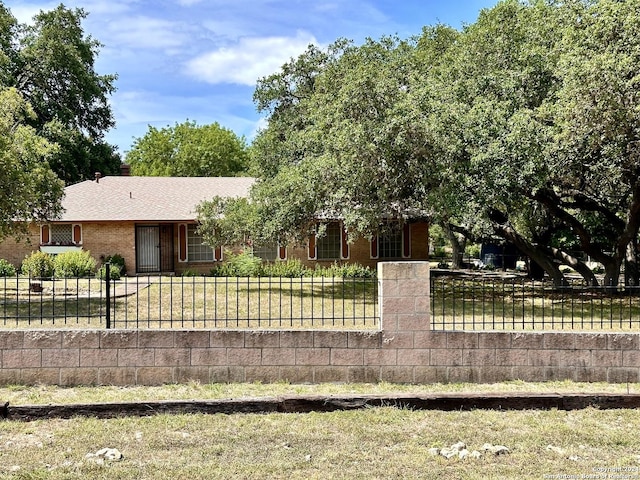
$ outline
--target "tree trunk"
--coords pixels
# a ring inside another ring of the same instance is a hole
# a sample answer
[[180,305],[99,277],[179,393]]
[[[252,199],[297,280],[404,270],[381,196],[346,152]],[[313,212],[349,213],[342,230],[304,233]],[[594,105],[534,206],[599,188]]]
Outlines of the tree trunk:
[[604,264],[605,272],[603,282],[603,286],[608,287],[614,287],[618,286],[621,267],[621,263],[613,259],[612,260]]
[[489,216],[492,221],[494,232],[514,245],[523,253],[529,256],[531,260],[539,265],[549,276],[556,287],[568,285],[566,279],[549,251],[539,247],[520,235],[508,224],[506,215],[496,210],[492,210]]
[[637,239],[634,239],[628,244],[626,252],[625,263],[625,286],[636,286],[640,285],[640,269],[638,263],[637,255],[638,251]]
[[554,248],[552,250],[554,257],[566,265],[572,268],[581,275],[588,286],[597,286],[598,282],[596,277],[592,271],[584,262],[558,249]]
[[461,269],[463,265],[463,256],[466,244],[466,238],[465,236],[461,242],[457,235],[453,231],[449,223],[447,222],[443,222],[443,229],[447,236],[451,246],[452,250],[452,269]]

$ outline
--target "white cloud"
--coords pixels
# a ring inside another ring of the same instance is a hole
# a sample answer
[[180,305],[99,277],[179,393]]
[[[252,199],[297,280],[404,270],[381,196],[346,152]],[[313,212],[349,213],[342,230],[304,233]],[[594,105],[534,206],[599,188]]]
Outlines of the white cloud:
[[142,48],[151,49],[167,49],[180,47],[189,43],[190,36],[188,32],[189,28],[184,26],[179,23],[168,20],[159,19],[142,16],[121,18],[116,22],[111,23],[108,27],[110,37],[108,40],[111,44],[115,43],[138,49]]
[[290,59],[296,57],[305,51],[309,44],[317,44],[315,37],[307,32],[298,32],[295,37],[248,37],[242,38],[233,46],[220,48],[216,50],[199,56],[188,62],[187,67],[187,73],[195,78],[212,84],[231,83],[254,86],[257,79],[275,72]]
[[11,7],[6,7],[9,8],[13,16],[17,19],[19,23],[29,24],[33,24],[33,17],[37,14],[42,10],[46,11],[50,10],[55,7],[55,5],[43,3],[39,5],[19,5]]

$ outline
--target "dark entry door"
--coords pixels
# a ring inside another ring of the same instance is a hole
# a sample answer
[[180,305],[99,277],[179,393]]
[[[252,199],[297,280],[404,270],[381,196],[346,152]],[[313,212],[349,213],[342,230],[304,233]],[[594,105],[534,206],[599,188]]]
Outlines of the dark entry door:
[[136,228],[136,272],[141,273],[160,272],[160,254],[159,227],[152,225],[138,225]]
[[136,225],[136,271],[139,273],[148,273],[173,272],[174,268],[173,255],[173,224],[163,224],[161,225]]

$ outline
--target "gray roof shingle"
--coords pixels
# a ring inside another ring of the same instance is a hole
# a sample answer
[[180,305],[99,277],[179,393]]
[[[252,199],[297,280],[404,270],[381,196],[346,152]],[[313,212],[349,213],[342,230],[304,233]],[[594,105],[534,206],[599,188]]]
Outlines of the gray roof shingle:
[[229,197],[247,197],[255,179],[250,177],[152,177],[130,176],[104,176],[97,181],[89,180],[66,187],[62,205],[65,210],[59,221],[69,222],[96,221],[190,221],[195,220],[195,207],[204,200],[211,200],[214,196]]

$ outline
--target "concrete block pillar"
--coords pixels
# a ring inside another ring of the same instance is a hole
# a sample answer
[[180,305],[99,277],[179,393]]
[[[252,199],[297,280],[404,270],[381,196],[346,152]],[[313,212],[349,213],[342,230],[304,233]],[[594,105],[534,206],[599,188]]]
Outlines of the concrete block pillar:
[[378,266],[379,298],[379,306],[381,329],[387,333],[424,331],[430,330],[430,271],[428,262],[380,262]]

